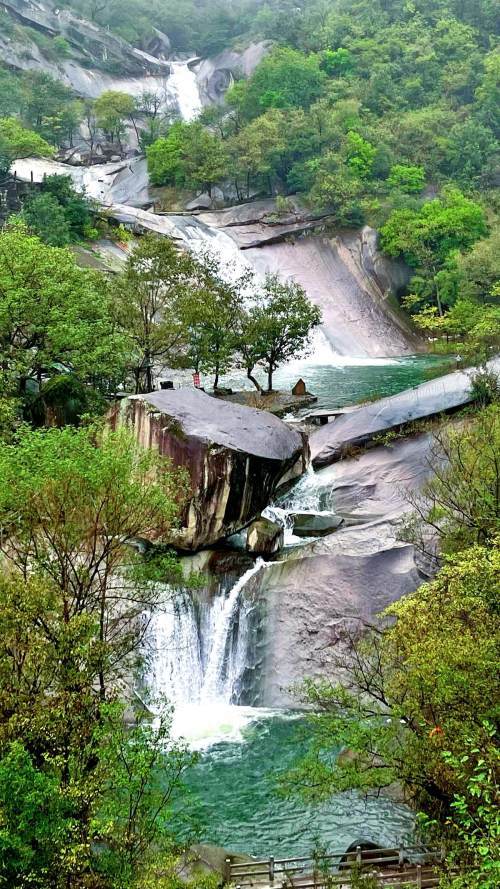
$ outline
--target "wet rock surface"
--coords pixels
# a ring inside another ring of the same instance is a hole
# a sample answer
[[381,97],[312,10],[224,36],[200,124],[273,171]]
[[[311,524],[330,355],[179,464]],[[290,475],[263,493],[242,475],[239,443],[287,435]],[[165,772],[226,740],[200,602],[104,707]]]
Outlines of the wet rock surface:
[[202,61],[196,67],[196,74],[202,100],[206,104],[219,103],[223,100],[224,94],[236,76],[241,75],[248,77],[268,51],[271,45],[268,40],[250,44],[244,51],[225,50],[216,56]]
[[343,524],[343,519],[333,513],[325,512],[316,513],[314,512],[299,512],[290,514],[293,521],[293,533],[300,537],[317,537],[324,536],[334,531]]
[[396,443],[390,448],[380,446],[355,458],[346,459],[301,480],[298,486],[310,495],[309,509],[316,502],[344,519],[345,524],[334,533],[294,549],[284,558],[268,566],[253,579],[247,593],[254,598],[257,610],[265,616],[259,654],[260,694],[256,702],[264,706],[297,706],[299,698],[293,687],[309,677],[340,679],[336,660],[346,653],[350,636],[357,633],[388,605],[416,589],[429,575],[413,545],[400,540],[402,519],[411,509],[406,492],[420,489],[432,471],[433,440],[431,435],[420,435]]
[[261,555],[274,555],[283,547],[284,539],[284,530],[280,525],[264,517],[260,517],[249,526],[247,534],[246,547],[248,552]]
[[225,403],[197,390],[182,389],[171,391],[166,390],[127,398],[111,412],[110,421],[112,425],[129,423],[142,446],[158,448],[160,453],[188,471],[191,485],[191,495],[182,516],[182,527],[173,542],[182,549],[193,550],[208,545],[237,531],[252,521],[268,503],[281,479],[303,473],[306,464],[307,449],[300,434],[272,415],[250,408]]
[[[473,397],[473,380],[476,370],[472,368],[466,371],[456,371],[392,396],[361,406],[356,410],[342,415],[313,433],[310,439],[312,461],[315,468],[327,465],[339,459],[347,448],[368,443],[377,435],[391,429],[403,426],[413,421],[433,416],[456,409],[470,402]],[[500,376],[500,357],[488,362],[488,369]]]

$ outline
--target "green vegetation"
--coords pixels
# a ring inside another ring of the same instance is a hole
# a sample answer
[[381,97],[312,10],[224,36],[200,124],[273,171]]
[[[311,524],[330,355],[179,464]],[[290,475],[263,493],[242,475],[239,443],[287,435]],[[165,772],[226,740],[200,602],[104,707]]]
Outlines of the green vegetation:
[[[354,788],[367,792],[398,782],[421,814],[423,830],[446,843],[452,865],[465,874],[444,879],[443,886],[493,889],[499,879],[498,812],[495,803],[498,791],[498,740],[495,727],[498,714],[498,648],[500,641],[499,601],[500,583],[498,456],[500,444],[500,412],[497,402],[448,432],[437,433],[432,462],[434,473],[420,497],[411,499],[419,517],[411,529],[416,545],[428,549],[436,534],[440,537],[442,566],[436,578],[386,610],[378,627],[366,628],[364,638],[347,633],[338,666],[345,678],[341,686],[323,682],[307,684],[307,698],[317,709],[310,723],[314,744],[310,755],[288,779],[305,788],[305,793],[319,799],[335,791]],[[341,745],[350,755],[333,755]]]
[[[415,270],[406,305],[423,331],[454,351],[463,341],[465,357],[494,351],[500,341],[496,294],[490,287],[478,300],[496,330],[488,345],[478,335],[474,297],[463,302],[463,290],[470,290],[467,257],[490,236],[498,239],[497,207],[494,194],[498,161],[498,50],[495,45],[495,21],[488,0],[473,4],[443,0],[411,3],[340,0],[326,6],[319,0],[310,0],[300,6],[284,0],[260,4],[232,3],[227,19],[239,8],[240,34],[272,40],[275,44],[247,80],[239,79],[227,93],[225,107],[204,111],[198,124],[176,124],[147,150],[150,170],[155,183],[209,190],[216,184],[228,183],[241,201],[255,194],[284,195],[298,192],[312,208],[328,213],[332,224],[358,226],[367,222],[383,230],[382,244],[390,255],[405,258]],[[458,301],[461,307],[448,321],[443,319]],[[496,259],[492,284],[500,278]],[[200,122],[206,126],[205,147]]]
[[15,118],[1,118],[0,123],[0,175],[5,176],[9,171],[11,165],[14,161],[32,156],[37,157],[49,157],[53,152],[51,147],[41,136],[24,128]]
[[73,186],[71,176],[52,175],[45,177],[40,188],[40,192],[29,195],[24,204],[21,216],[29,228],[45,243],[51,246],[63,246],[75,241],[98,234],[92,227],[93,207],[84,194],[77,191]]
[[[150,451],[142,452],[125,431],[105,433],[91,426],[78,431],[70,428],[42,432],[22,431],[15,445],[3,448],[0,460],[0,521],[3,529],[0,586],[0,807],[0,877],[6,884],[43,887],[139,887],[139,878],[157,856],[175,850],[177,817],[172,808],[182,788],[182,775],[194,758],[183,745],[170,740],[170,716],[165,712],[155,728],[142,721],[130,730],[125,726],[123,708],[117,698],[117,683],[130,681],[137,666],[141,637],[137,623],[140,614],[158,604],[165,588],[150,582],[128,540],[154,532],[164,539],[174,524],[185,489],[185,480]],[[163,559],[163,577],[179,579],[174,558]],[[134,597],[125,596],[133,583]]]

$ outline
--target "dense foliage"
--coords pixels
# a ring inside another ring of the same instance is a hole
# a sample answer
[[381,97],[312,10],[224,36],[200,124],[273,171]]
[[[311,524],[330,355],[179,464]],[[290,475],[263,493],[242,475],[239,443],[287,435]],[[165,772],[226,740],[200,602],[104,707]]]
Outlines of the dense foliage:
[[[230,4],[227,19],[239,8],[241,34],[272,39],[274,45],[248,79],[239,79],[227,93],[225,107],[206,109],[198,123],[176,123],[147,150],[153,182],[210,191],[215,184],[224,184],[241,200],[256,194],[302,193],[312,208],[328,213],[332,223],[357,226],[366,221],[382,229],[384,247],[390,255],[404,257],[415,272],[405,304],[425,332],[438,338],[467,340],[467,353],[494,351],[500,339],[496,292],[489,285],[464,303],[461,292],[472,289],[467,259],[475,244],[483,244],[486,236],[498,240],[497,208],[494,195],[498,172],[499,57],[495,42],[495,16],[489,0],[472,4],[443,0],[411,3],[339,0],[328,5],[319,0],[298,4],[282,0],[252,5],[258,10],[250,23],[247,15],[252,4]],[[490,345],[481,338],[474,306],[477,296],[486,306],[489,328],[496,332]],[[498,259],[494,260],[494,280],[499,278]],[[459,302],[448,322],[443,316]]]
[[173,556],[163,557],[161,566],[143,564],[126,542],[153,532],[164,539],[173,527],[185,489],[184,477],[151,452],[142,452],[125,431],[102,433],[94,427],[77,430],[69,428],[42,432],[22,431],[16,443],[2,449],[0,464],[2,555],[0,586],[0,879],[7,885],[47,887],[125,887],[139,885],[138,878],[146,873],[154,855],[175,851],[179,818],[171,810],[182,787],[182,775],[194,758],[183,745],[170,740],[170,715],[165,711],[155,728],[141,721],[128,730],[118,695],[120,685],[132,683],[145,630],[144,613],[169,596],[168,589],[150,580],[179,578]]

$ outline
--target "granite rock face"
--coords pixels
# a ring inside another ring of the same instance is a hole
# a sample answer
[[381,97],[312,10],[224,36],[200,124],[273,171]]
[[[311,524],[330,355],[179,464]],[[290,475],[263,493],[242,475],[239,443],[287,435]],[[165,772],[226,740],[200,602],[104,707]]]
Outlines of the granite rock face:
[[256,652],[256,693],[250,703],[262,706],[297,706],[299,699],[293,687],[309,677],[342,681],[336,660],[345,654],[349,635],[359,631],[388,605],[414,590],[432,574],[432,566],[425,562],[412,545],[400,540],[402,519],[411,508],[405,493],[420,489],[432,472],[433,440],[431,435],[425,434],[396,442],[392,447],[376,447],[357,458],[348,458],[302,478],[289,498],[291,511],[306,501],[308,508],[331,510],[344,519],[344,523],[336,532],[292,550],[264,568],[250,580],[247,592],[261,618],[262,627]]
[[112,426],[127,424],[131,426],[137,439],[143,446],[157,448],[160,454],[170,458],[176,466],[184,467],[190,473],[191,495],[182,515],[181,528],[172,542],[182,550],[195,550],[213,543],[236,532],[250,523],[265,507],[283,478],[302,474],[307,465],[307,447],[301,435],[274,416],[258,410],[224,402],[195,389],[170,390],[127,398],[111,412],[109,419]]
[[216,56],[209,59],[202,60],[196,67],[196,76],[203,104],[221,103],[227,90],[234,80],[235,75],[248,77],[266,54],[272,44],[268,40],[250,44],[244,51],[225,50]]

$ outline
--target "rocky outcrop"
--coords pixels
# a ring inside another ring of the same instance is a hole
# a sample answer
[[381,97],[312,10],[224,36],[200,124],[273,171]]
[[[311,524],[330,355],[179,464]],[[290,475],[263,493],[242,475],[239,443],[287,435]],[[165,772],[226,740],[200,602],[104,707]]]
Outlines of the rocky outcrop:
[[261,516],[250,525],[248,529],[246,543],[246,548],[249,552],[260,555],[274,555],[283,547],[284,541],[284,531],[283,527],[267,518]]
[[251,580],[247,593],[255,604],[256,611],[265,616],[265,624],[261,629],[255,667],[255,687],[261,689],[251,702],[264,706],[297,705],[298,698],[292,687],[309,677],[341,679],[336,660],[346,653],[349,636],[355,634],[389,604],[417,588],[435,567],[424,561],[413,546],[400,540],[402,518],[411,509],[405,492],[419,490],[432,472],[432,436],[425,434],[397,442],[390,448],[378,446],[356,458],[347,459],[304,477],[288,499],[290,514],[305,500],[320,509],[334,511],[345,523],[335,533],[293,550],[278,562],[269,565]]
[[[350,529],[325,538],[320,552],[312,545],[297,558],[272,564],[261,573],[259,594],[267,619],[265,634],[267,642],[263,659],[260,704],[269,707],[298,704],[294,686],[307,678],[340,678],[335,661],[345,651],[349,635],[359,631],[361,622],[369,622],[383,609],[406,594],[415,590],[422,580],[415,564],[413,547],[409,545],[394,545],[385,550],[363,554],[356,553],[356,529]],[[335,542],[339,537],[350,538],[350,553],[337,552]]]
[[278,210],[275,199],[259,200],[218,211],[202,212],[197,217],[207,225],[227,233],[245,253],[245,257],[260,274],[271,272],[296,281],[303,286],[312,302],[321,308],[323,316],[322,329],[335,354],[342,356],[357,357],[383,357],[416,353],[426,348],[407,318],[399,309],[395,296],[409,280],[410,271],[403,263],[390,260],[379,251],[376,231],[367,226],[360,230],[335,229],[328,215],[310,212],[297,197],[288,197],[286,210]]
[[[28,0],[0,0],[0,6],[14,21],[22,24],[25,29],[21,39],[15,34],[0,35],[2,59],[6,64],[23,69],[42,68],[83,95],[98,95],[99,92],[89,91],[88,87],[92,82],[92,67],[100,71],[103,79],[101,92],[117,80],[105,72],[117,69],[122,77],[145,77],[151,75],[168,76],[170,68],[166,60],[131,46],[126,41],[93,23],[80,18],[67,9],[60,10],[54,0],[45,0],[44,5]],[[70,53],[69,57],[56,60],[45,57],[36,40],[37,32],[49,38],[60,36],[66,40]],[[169,39],[162,35],[162,53]],[[34,37],[30,41],[30,30]]]
[[[387,397],[360,407],[356,410],[342,415],[313,433],[310,440],[313,465],[317,467],[325,466],[339,459],[348,447],[367,444],[377,435],[391,429],[403,427],[413,421],[438,415],[445,412],[452,411],[470,402],[473,398],[473,378],[478,369],[471,368],[465,371],[456,371],[422,384],[393,396]],[[500,357],[488,362],[488,369],[500,376]]]
[[202,100],[204,104],[221,103],[226,92],[236,76],[249,76],[268,51],[271,45],[268,40],[251,44],[243,51],[225,50],[215,57],[201,61],[195,70]]
[[109,418],[111,425],[129,424],[142,446],[157,448],[162,456],[170,457],[174,465],[186,468],[190,478],[190,495],[181,518],[181,527],[172,542],[181,549],[195,550],[234,533],[251,522],[267,504],[283,478],[302,474],[307,464],[306,447],[300,434],[272,415],[250,408],[226,403],[195,389],[182,389],[129,397],[113,410]]

